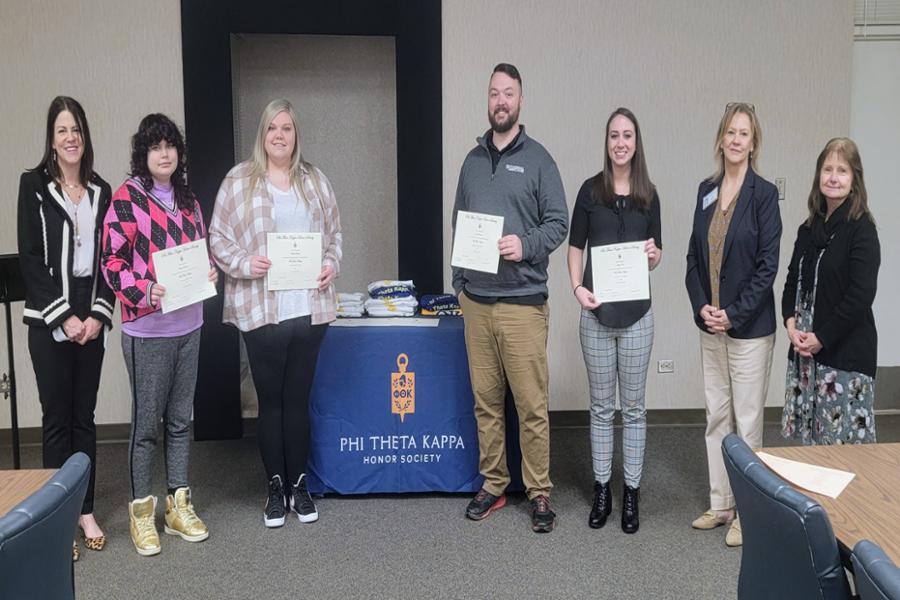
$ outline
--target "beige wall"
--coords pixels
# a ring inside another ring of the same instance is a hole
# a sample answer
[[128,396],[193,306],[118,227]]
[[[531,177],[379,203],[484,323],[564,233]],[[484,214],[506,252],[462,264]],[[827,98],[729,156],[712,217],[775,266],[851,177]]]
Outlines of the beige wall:
[[236,156],[247,157],[252,151],[261,112],[269,101],[278,97],[288,98],[295,107],[300,123],[301,147],[305,159],[322,169],[334,188],[341,214],[344,261],[336,287],[338,291],[362,291],[371,280],[396,278],[398,261],[397,210],[396,78],[394,38],[363,36],[263,35],[232,36],[232,63],[235,106]]
[[[521,1],[512,5],[469,0],[445,0],[443,8],[443,123],[445,239],[449,240],[449,219],[459,166],[475,137],[486,129],[486,86],[491,66],[502,59],[517,64],[524,74],[526,103],[521,117],[531,133],[548,148],[558,162],[571,204],[581,182],[598,170],[603,125],[609,112],[618,105],[631,106],[641,121],[652,176],[659,187],[663,213],[664,260],[653,276],[657,333],[654,359],[675,358],[674,375],[650,375],[647,403],[654,408],[702,406],[696,337],[682,283],[684,256],[697,182],[712,170],[711,139],[724,103],[740,98],[755,103],[766,131],[761,164],[764,175],[788,177],[788,198],[782,209],[787,231],[781,250],[786,254],[799,221],[815,155],[827,137],[848,133],[852,50],[852,6],[844,0],[682,2]],[[15,252],[15,202],[19,172],[37,162],[41,151],[46,107],[53,96],[62,92],[82,100],[91,123],[98,171],[114,185],[120,184],[128,167],[128,140],[142,115],[162,110],[183,124],[179,0],[95,0],[84,4],[60,0],[0,1],[0,79],[4,85],[0,141],[0,204],[8,218],[0,220],[0,252]],[[581,409],[586,407],[586,381],[577,336],[577,311],[565,276],[564,251],[554,254],[551,269],[551,372],[554,409]],[[128,387],[116,334],[110,340],[97,413],[98,424],[129,421]],[[41,419],[23,330],[15,317],[20,423],[36,427]],[[784,365],[784,336],[779,337],[769,401],[778,402]],[[9,423],[7,404],[0,402],[0,428]],[[1,349],[0,370],[6,371],[5,348]]]
[[[560,167],[570,209],[581,183],[601,168],[604,125],[611,110],[622,105],[632,108],[640,122],[651,176],[658,187],[663,221],[664,261],[652,275],[656,335],[646,401],[650,408],[703,407],[699,368],[699,342],[683,282],[686,251],[698,182],[713,170],[712,149],[716,128],[726,102],[740,100],[755,103],[764,131],[760,170],[767,178],[786,177],[788,195],[781,208],[785,232],[782,242],[782,265],[788,261],[794,235],[801,220],[817,153],[829,137],[848,134],[852,53],[852,4],[846,0],[671,2],[656,0],[624,2],[524,0],[513,5],[469,0],[447,0],[443,6],[443,111],[445,239],[449,240],[451,207],[460,165],[475,138],[487,129],[486,90],[492,66],[500,61],[515,63],[523,75],[525,101],[521,116],[529,133],[547,147]],[[578,337],[578,308],[568,282],[564,246],[550,258],[550,308],[551,409],[586,409],[587,383]],[[768,403],[781,403],[787,342],[779,329]],[[662,375],[654,372],[658,359],[675,359],[676,373]],[[785,268],[775,284],[779,300]],[[450,265],[447,247],[444,264]],[[449,287],[449,266],[444,277]]]
[[[33,167],[42,156],[47,106],[55,95],[70,95],[82,103],[90,125],[95,153],[95,169],[115,188],[122,183],[129,167],[130,137],[136,130],[140,119],[149,112],[164,112],[183,126],[183,91],[181,65],[180,0],[162,0],[151,3],[134,0],[92,0],[88,2],[71,2],[63,0],[0,0],[0,80],[3,84],[3,117],[0,121],[0,203],[5,218],[0,219],[0,252],[16,252],[16,203],[19,175],[25,168]],[[97,423],[130,422],[129,386],[120,348],[117,305],[116,330],[109,338],[96,414]],[[22,303],[13,307],[19,418],[21,426],[38,426],[41,418],[25,329],[21,322]],[[8,371],[5,323],[0,321],[0,371]],[[8,403],[0,401],[0,427],[9,427]]]

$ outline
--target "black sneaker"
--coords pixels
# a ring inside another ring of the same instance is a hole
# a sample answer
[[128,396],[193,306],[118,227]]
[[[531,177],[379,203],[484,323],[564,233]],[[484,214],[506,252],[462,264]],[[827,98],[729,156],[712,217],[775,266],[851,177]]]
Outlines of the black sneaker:
[[506,495],[494,496],[482,488],[473,499],[468,503],[465,514],[467,518],[478,521],[484,519],[491,513],[502,508],[506,503]]
[[285,521],[285,510],[283,485],[280,475],[274,475],[268,484],[268,496],[264,514],[264,523],[266,527],[273,528],[284,526]]
[[539,533],[547,533],[553,530],[556,515],[550,508],[549,498],[544,495],[539,495],[531,500],[532,508],[532,531]]
[[639,526],[639,488],[632,488],[626,484],[624,488],[622,512],[621,523],[622,529],[625,533],[632,534],[638,530]]
[[594,528],[600,528],[604,526],[611,511],[611,494],[609,482],[603,484],[595,481],[594,486],[594,496],[589,517],[589,527]]
[[295,511],[300,521],[304,523],[311,523],[318,520],[318,513],[315,505],[308,491],[307,487],[306,474],[301,474],[296,484],[292,484],[291,488],[290,503],[291,509]]

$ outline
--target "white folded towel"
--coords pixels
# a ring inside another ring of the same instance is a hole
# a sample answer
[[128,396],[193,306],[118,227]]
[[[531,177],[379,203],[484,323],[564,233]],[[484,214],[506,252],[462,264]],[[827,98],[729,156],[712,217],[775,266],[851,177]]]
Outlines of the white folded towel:
[[363,303],[366,299],[366,294],[362,293],[337,292],[337,302],[341,304],[348,303]]

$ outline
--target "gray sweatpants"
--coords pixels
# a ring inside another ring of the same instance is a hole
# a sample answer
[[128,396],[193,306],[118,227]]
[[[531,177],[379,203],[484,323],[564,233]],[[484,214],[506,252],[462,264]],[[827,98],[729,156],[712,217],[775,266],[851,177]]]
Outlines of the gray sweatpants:
[[160,422],[164,425],[162,441],[165,459],[167,484],[170,489],[187,486],[191,420],[201,333],[198,329],[185,335],[171,338],[141,338],[122,333],[122,348],[132,388],[132,423],[129,454],[132,494],[134,499],[146,497],[152,493],[152,482]]

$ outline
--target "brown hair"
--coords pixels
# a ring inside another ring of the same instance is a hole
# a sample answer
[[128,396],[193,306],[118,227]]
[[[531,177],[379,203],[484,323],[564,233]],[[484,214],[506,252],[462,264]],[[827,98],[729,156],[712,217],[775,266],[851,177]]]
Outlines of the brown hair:
[[628,119],[633,123],[635,131],[635,151],[631,160],[630,180],[631,196],[636,207],[645,213],[649,208],[656,188],[649,177],[642,141],[639,124],[634,114],[628,108],[618,107],[610,116],[606,125],[604,140],[604,169],[595,176],[591,192],[592,199],[596,202],[602,202],[608,206],[613,205],[615,196],[612,166],[612,162],[608,149],[608,140],[611,123],[614,118],[621,115]]
[[66,111],[70,112],[80,130],[84,149],[79,168],[79,176],[80,182],[84,187],[90,182],[94,174],[93,169],[93,162],[94,156],[89,128],[83,108],[77,100],[66,96],[58,96],[53,99],[48,109],[46,126],[45,149],[41,160],[34,170],[39,172],[46,170],[52,179],[59,179],[61,175],[57,162],[53,145],[55,134],[55,121],[60,113]]
[[824,219],[826,214],[826,201],[820,190],[820,176],[824,163],[831,154],[836,153],[849,163],[853,175],[850,192],[846,201],[851,202],[847,216],[847,220],[856,220],[864,216],[874,223],[874,219],[867,205],[867,193],[864,181],[864,174],[861,159],[857,145],[849,138],[838,137],[830,140],[818,156],[811,190],[808,200],[809,217],[806,222],[810,226],[817,214]]
[[710,177],[710,181],[720,181],[724,175],[725,167],[725,160],[721,145],[733,118],[739,113],[747,115],[751,124],[751,140],[753,148],[750,153],[749,162],[754,172],[758,172],[757,163],[762,143],[762,130],[753,105],[741,102],[737,102],[728,104],[720,122],[714,146],[714,150],[717,162],[717,171]]
[[520,74],[518,70],[514,65],[507,63],[499,63],[493,68],[492,75],[498,72],[504,73],[519,83],[520,89],[522,88],[522,79]]

